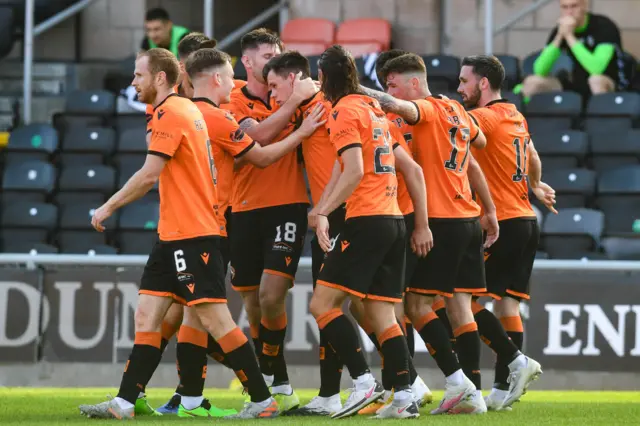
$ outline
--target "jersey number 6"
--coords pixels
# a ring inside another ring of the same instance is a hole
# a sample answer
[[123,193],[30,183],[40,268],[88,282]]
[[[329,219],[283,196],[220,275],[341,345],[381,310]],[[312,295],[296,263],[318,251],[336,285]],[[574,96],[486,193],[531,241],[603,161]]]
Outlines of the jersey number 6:
[[389,155],[392,153],[390,144],[389,142],[391,138],[389,132],[385,135],[383,129],[377,127],[373,129],[373,137],[374,141],[378,141],[382,136],[383,145],[376,146],[374,149],[374,172],[377,174],[395,174],[395,169],[393,165],[383,164],[383,155]]

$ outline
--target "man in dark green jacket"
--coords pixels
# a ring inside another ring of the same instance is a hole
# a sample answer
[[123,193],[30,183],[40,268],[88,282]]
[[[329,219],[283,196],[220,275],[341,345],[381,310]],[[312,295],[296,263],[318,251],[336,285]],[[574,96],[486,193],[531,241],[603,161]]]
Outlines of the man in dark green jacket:
[[161,8],[155,8],[147,11],[145,18],[145,29],[146,35],[141,44],[141,50],[145,51],[152,48],[161,47],[171,51],[177,58],[178,54],[178,44],[191,31],[184,27],[178,26],[173,24],[167,11]]
[[[605,16],[589,13],[587,0],[560,0],[561,16],[558,20],[558,24],[550,34],[547,44],[534,64],[534,73],[525,79],[521,91],[527,97],[544,91],[567,90],[579,92],[585,97],[592,95],[624,89],[627,83],[625,73],[621,38],[619,30],[615,23]],[[549,74],[562,52],[568,55],[574,63],[570,79],[562,82]]]

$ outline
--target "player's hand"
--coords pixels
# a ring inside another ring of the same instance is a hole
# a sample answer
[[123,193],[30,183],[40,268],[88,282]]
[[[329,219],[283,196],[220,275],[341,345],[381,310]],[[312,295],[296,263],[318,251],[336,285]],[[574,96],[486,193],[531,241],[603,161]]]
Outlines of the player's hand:
[[314,81],[310,78],[302,79],[302,73],[298,72],[293,82],[293,91],[292,95],[297,102],[300,103],[305,100],[308,99],[317,93],[319,89],[317,87]]
[[94,213],[91,220],[92,225],[98,232],[102,232],[106,229],[102,223],[110,217],[114,212],[108,204],[104,204],[104,205],[97,209]]
[[433,235],[428,225],[423,227],[417,227],[415,228],[411,237],[411,247],[413,252],[419,257],[426,257],[428,253],[433,247]]
[[329,234],[329,222],[327,217],[323,215],[317,215],[316,228],[316,234],[318,239],[318,243],[324,252],[329,252],[331,249],[331,242]]
[[308,216],[308,227],[311,229],[316,229],[317,227],[318,211],[316,206],[309,211]]
[[481,219],[481,224],[482,228],[486,233],[486,237],[484,245],[484,248],[488,248],[496,242],[499,236],[499,226],[496,214],[494,213],[486,213]]
[[565,36],[565,37],[570,34],[573,34],[577,25],[577,21],[571,16],[563,16],[557,20],[558,26],[558,32]]
[[536,188],[532,189],[532,191],[537,198],[554,214],[558,214],[558,213],[554,206],[556,202],[555,190],[547,184],[541,181]]
[[327,121],[324,117],[325,117],[325,109],[323,103],[318,103],[307,117],[306,117],[298,130],[302,134],[304,138],[308,138],[320,127],[325,125]]

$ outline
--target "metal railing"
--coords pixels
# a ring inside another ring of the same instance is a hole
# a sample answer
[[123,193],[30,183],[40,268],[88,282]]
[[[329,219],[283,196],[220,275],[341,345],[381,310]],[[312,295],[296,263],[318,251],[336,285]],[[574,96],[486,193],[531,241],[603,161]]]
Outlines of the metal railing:
[[[143,255],[85,255],[63,254],[0,254],[0,265],[24,265],[29,268],[40,266],[92,266],[121,267],[144,266],[149,256]],[[580,260],[536,260],[534,264],[534,270],[561,271],[576,271],[580,270],[595,271],[640,271],[640,261]],[[311,268],[311,257],[302,257],[299,264],[300,268]]]
[[484,15],[485,27],[484,39],[485,47],[485,54],[489,55],[493,54],[493,37],[506,31],[530,14],[554,0],[538,0],[535,2],[516,13],[506,22],[495,28],[494,27],[494,0],[485,0],[485,17]]

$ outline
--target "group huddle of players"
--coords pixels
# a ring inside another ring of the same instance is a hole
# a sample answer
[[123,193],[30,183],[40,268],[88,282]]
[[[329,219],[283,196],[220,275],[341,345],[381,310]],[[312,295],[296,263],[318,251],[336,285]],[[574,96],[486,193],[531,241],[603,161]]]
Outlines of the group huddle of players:
[[[141,280],[134,346],[126,366],[117,398],[79,409],[87,417],[123,419],[145,414],[190,417],[266,418],[282,415],[315,415],[342,418],[358,414],[374,414],[378,418],[418,418],[420,407],[432,401],[432,393],[413,367],[415,329],[445,377],[445,396],[432,414],[484,413],[488,410],[509,410],[542,371],[539,363],[521,353],[524,333],[518,303],[529,298],[528,285],[539,237],[537,219],[528,199],[529,189],[553,212],[555,191],[541,181],[541,165],[522,113],[500,96],[505,70],[495,57],[476,56],[463,59],[459,91],[469,112],[458,102],[429,93],[425,64],[419,56],[398,49],[381,53],[375,67],[385,93],[360,86],[353,57],[339,45],[328,48],[319,58],[319,85],[309,78],[309,61],[296,51],[285,51],[277,35],[260,28],[242,37],[242,61],[248,73],[247,83],[235,80],[230,58],[202,34],[193,33],[180,42],[178,59],[165,49],[152,49],[138,56],[133,84],[141,102],[148,103],[148,155],[143,167],[91,219],[96,230],[104,231],[102,222],[121,207],[143,196],[159,179],[160,203],[159,241],[152,250]],[[308,227],[316,230],[312,243],[313,294],[309,307],[319,327],[321,388],[318,395],[303,407],[290,383],[283,349],[287,329],[286,296],[293,283]],[[241,412],[213,407],[203,395],[208,355],[233,370],[249,395]],[[179,384],[171,401],[154,411],[143,394],[170,338],[177,333]],[[383,363],[381,383],[370,373],[356,330],[341,308],[348,297],[351,314],[377,347]],[[226,303],[225,278],[229,264],[232,288],[241,295],[250,325],[253,348],[232,318]],[[494,385],[486,399],[481,394],[480,361],[481,340],[497,355]],[[346,402],[340,399],[340,378],[345,365],[354,381]],[[495,299],[492,313],[476,301],[483,295]],[[305,173],[314,207],[309,210]]]

